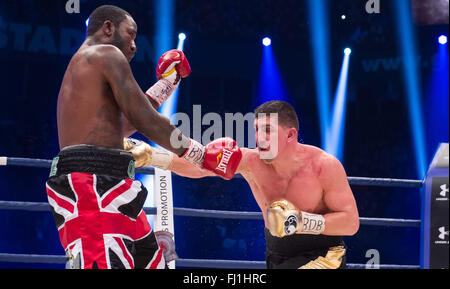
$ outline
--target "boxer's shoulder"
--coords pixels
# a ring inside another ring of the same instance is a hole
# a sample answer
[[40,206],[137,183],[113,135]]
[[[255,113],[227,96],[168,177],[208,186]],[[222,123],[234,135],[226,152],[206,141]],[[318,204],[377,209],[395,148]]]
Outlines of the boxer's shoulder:
[[337,176],[336,172],[343,170],[343,167],[339,160],[334,156],[324,151],[319,157],[318,155],[316,162],[316,166],[319,178],[323,177],[324,178],[328,178],[331,176]]
[[90,64],[105,66],[113,64],[117,64],[117,62],[124,62],[128,63],[124,54],[120,50],[120,49],[113,45],[107,44],[98,44],[94,45],[83,47],[85,48],[80,49],[79,53],[87,59]]
[[315,146],[301,144],[301,153],[308,155],[312,168],[316,171],[317,175],[321,175],[324,169],[327,169],[338,166],[340,163],[336,157],[329,153]]

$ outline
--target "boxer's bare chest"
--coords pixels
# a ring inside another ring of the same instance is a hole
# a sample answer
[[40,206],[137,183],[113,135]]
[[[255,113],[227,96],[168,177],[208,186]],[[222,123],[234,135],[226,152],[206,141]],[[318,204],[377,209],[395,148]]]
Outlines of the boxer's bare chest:
[[123,146],[122,141],[122,118],[120,110],[115,102],[111,89],[98,69],[93,65],[89,63],[88,59],[83,52],[77,52],[72,59],[66,72],[62,83],[58,99],[58,134],[61,147],[79,144],[88,144],[106,147],[120,148]]
[[327,210],[323,200],[323,189],[316,172],[312,163],[308,163],[302,166],[290,176],[280,176],[269,166],[256,159],[252,159],[249,163],[250,170],[244,176],[248,182],[251,188],[255,198],[263,213],[264,217],[266,210],[272,202],[278,199],[286,199],[295,205],[298,209],[312,213],[322,213]]

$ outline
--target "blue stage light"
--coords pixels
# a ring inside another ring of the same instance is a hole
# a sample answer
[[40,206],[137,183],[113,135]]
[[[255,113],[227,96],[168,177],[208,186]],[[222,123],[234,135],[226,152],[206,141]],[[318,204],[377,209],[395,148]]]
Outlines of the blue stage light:
[[265,37],[264,39],[263,37],[262,44],[265,46],[270,46],[271,44],[271,39],[269,37]]
[[447,42],[448,41],[447,36],[443,35],[442,35],[440,36],[439,36],[438,40],[441,45],[445,45]]
[[180,39],[178,40],[184,41],[186,38],[186,34],[184,33],[179,33],[178,38]]
[[257,106],[267,101],[276,100],[287,100],[287,96],[282,77],[278,67],[274,52],[271,46],[265,46],[261,49],[263,50],[259,82],[259,94],[254,105]]
[[345,48],[344,51],[345,55],[350,55],[352,51],[350,48]]

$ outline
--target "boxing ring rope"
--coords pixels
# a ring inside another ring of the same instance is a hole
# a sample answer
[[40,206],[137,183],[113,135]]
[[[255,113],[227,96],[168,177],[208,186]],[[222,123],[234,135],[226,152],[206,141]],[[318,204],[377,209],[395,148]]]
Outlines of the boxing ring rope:
[[[391,187],[414,188],[421,188],[423,185],[423,180],[398,179],[386,178],[355,177],[348,177],[349,185],[366,186],[374,186]],[[0,166],[22,166],[29,167],[46,168],[50,168],[52,161],[50,160],[23,158],[4,157],[0,157]],[[153,167],[142,167],[135,170],[137,174],[146,174],[153,175],[155,171]],[[242,178],[242,175],[236,175],[235,178]]]
[[[218,269],[266,269],[265,261],[251,261],[229,260],[192,259],[178,259],[175,261],[177,267],[213,268]],[[0,262],[29,263],[31,263],[65,264],[67,261],[67,257],[62,255],[46,255],[24,254],[12,254],[0,253]],[[421,266],[411,265],[402,265],[380,264],[378,269],[419,269]],[[367,264],[357,264],[347,263],[347,268],[352,269],[365,269]]]
[[[262,212],[250,212],[232,211],[210,210],[202,209],[180,208],[174,207],[174,215],[181,216],[211,218],[228,219],[241,219],[263,220]],[[360,224],[364,225],[387,226],[410,227],[420,227],[420,220],[408,219],[377,218],[368,218],[360,217]],[[4,201],[0,201],[0,210],[13,210],[36,211],[50,211],[50,204],[43,202],[26,202]],[[156,207],[144,207],[145,212],[150,215],[156,215]]]
[[[176,259],[176,265],[182,267],[209,268],[214,268],[223,269],[227,268],[240,269],[266,269],[265,261],[216,260],[198,259]],[[211,210],[173,207],[173,211],[174,215],[181,216],[211,218],[228,219],[240,219],[263,220],[262,212],[223,211],[221,210]],[[359,186],[375,186],[405,188],[421,188],[425,182],[420,180],[359,177],[348,177],[349,184]],[[67,262],[66,256],[52,255],[19,254],[0,253],[0,262],[37,263],[44,263],[63,264]],[[421,220],[382,218],[370,218],[360,217],[360,225],[366,225],[408,227],[420,227]],[[0,201],[0,210],[42,211],[47,212],[51,211],[49,204],[44,202],[30,202]],[[15,166],[45,168],[51,168],[51,160],[23,158],[0,157],[0,166]],[[381,269],[419,269],[420,265],[407,265],[381,264],[377,266]],[[153,175],[156,171],[151,167],[136,168],[136,174],[144,174]],[[361,269],[366,268],[366,264],[355,264],[347,263],[348,269]],[[145,214],[154,215],[158,212],[156,207],[144,207]],[[234,178],[242,178],[242,176],[238,175]]]

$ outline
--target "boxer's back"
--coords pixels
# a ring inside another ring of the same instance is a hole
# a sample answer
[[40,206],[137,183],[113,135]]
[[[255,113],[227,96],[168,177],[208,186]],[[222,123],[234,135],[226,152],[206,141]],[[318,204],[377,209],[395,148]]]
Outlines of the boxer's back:
[[93,57],[98,58],[103,56],[98,54],[103,52],[98,48],[102,45],[87,46],[83,45],[72,58],[68,66],[63,79],[58,98],[57,110],[58,132],[60,149],[68,146],[80,144],[87,144],[115,148],[121,148],[123,135],[122,128],[122,114],[114,99],[111,89],[98,66],[98,61],[92,61]]

